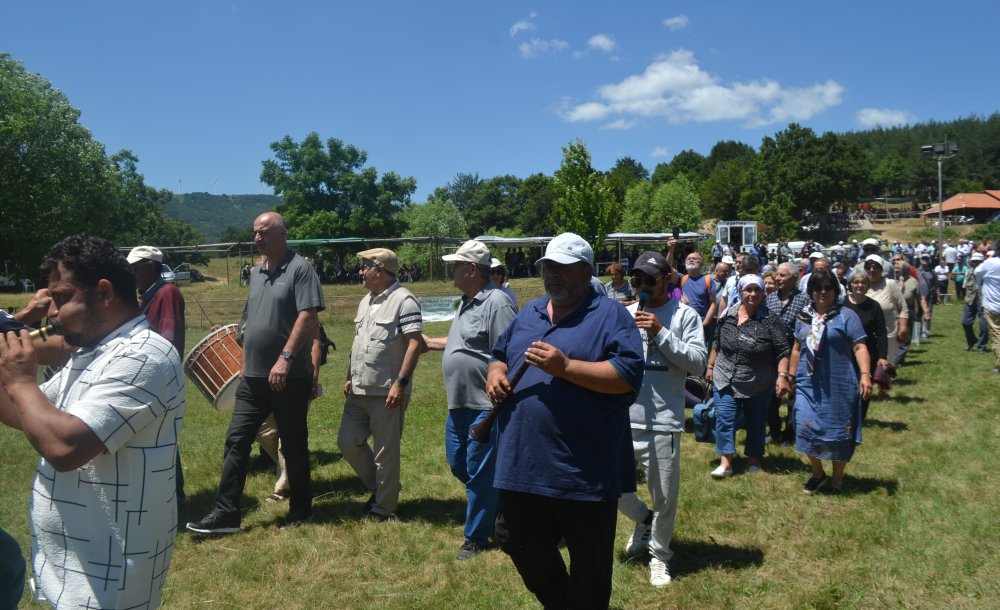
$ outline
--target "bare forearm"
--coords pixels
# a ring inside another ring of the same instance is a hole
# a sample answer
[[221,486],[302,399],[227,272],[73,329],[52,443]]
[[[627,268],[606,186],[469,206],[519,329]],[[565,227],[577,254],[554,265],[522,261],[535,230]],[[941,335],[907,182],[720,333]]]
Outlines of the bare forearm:
[[20,417],[16,406],[6,392],[0,389],[0,422],[8,426],[17,430],[21,430]]
[[406,334],[407,344],[407,348],[398,375],[400,377],[410,378],[415,370],[420,354],[422,350],[423,340],[419,333]]
[[288,351],[296,355],[302,347],[318,333],[318,318],[316,309],[313,308],[300,311],[297,317],[283,351]]
[[632,392],[633,388],[621,378],[616,369],[608,361],[592,362],[570,359],[563,375],[564,379],[574,384],[596,392],[607,394],[623,394]]
[[424,336],[424,341],[428,350],[441,351],[445,349],[447,342],[447,337],[430,337]]

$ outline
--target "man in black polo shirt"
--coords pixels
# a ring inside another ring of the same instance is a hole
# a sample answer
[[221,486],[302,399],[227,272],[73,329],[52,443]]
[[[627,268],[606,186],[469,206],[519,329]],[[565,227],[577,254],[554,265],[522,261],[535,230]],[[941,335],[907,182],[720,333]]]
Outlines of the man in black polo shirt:
[[287,230],[282,217],[275,212],[265,212],[256,219],[253,226],[256,245],[266,259],[250,272],[250,290],[242,321],[244,350],[241,382],[237,390],[236,404],[227,434],[222,475],[213,511],[199,522],[187,524],[187,529],[198,533],[213,534],[234,533],[240,530],[240,503],[248,468],[250,447],[262,423],[270,413],[274,413],[286,461],[289,481],[292,490],[285,527],[297,525],[311,517],[311,494],[306,414],[312,387],[312,365],[309,352],[311,340],[318,331],[318,312],[324,308],[319,278],[310,264],[287,247]]

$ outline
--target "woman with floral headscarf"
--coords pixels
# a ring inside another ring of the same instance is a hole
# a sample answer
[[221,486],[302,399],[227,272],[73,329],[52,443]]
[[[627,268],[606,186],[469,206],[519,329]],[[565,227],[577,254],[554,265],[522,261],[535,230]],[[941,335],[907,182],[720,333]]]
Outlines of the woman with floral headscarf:
[[[857,313],[837,303],[838,281],[828,269],[812,273],[806,289],[813,302],[798,316],[790,364],[795,373],[796,450],[808,457],[813,475],[804,485],[803,492],[811,496],[828,484],[834,494],[842,490],[845,467],[861,440],[861,401],[870,397],[872,386],[871,360],[866,343],[866,334]],[[822,460],[832,460],[832,479],[825,474]]]
[[754,274],[747,274],[740,278],[737,285],[741,301],[730,306],[720,318],[705,378],[713,383],[714,390],[716,451],[720,456],[720,465],[709,474],[715,478],[721,479],[732,475],[732,462],[735,456],[735,432],[738,413],[743,412],[747,430],[745,451],[749,464],[749,472],[760,471],[759,459],[763,457],[766,433],[766,417],[772,394],[783,395],[789,390],[788,358],[790,351],[785,327],[781,320],[764,305],[765,290],[763,278]]

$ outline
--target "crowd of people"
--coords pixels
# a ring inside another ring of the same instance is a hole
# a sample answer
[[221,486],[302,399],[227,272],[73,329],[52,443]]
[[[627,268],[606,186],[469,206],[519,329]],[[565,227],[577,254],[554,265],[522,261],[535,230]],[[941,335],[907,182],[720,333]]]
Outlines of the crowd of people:
[[[711,383],[717,465],[708,475],[721,481],[738,473],[736,430],[745,426],[746,473],[766,471],[766,443],[793,444],[811,466],[803,493],[840,493],[875,388],[890,388],[894,368],[904,363],[908,345],[929,333],[935,304],[948,290],[948,280],[961,283],[968,350],[992,344],[1000,373],[1000,239],[984,254],[976,246],[908,253],[869,239],[833,254],[815,250],[802,257],[725,251],[708,267],[697,250],[678,257],[676,241],[611,266],[607,284],[594,278],[594,251],[582,237],[568,232],[553,238],[533,264],[515,251],[499,261],[485,244],[471,239],[443,258],[462,297],[447,337],[426,336],[418,300],[401,283],[408,274],[392,250],[378,247],[357,253],[353,268],[368,291],[357,306],[337,446],[368,493],[363,514],[376,523],[395,519],[401,492],[400,443],[420,355],[439,349],[448,413],[441,430],[447,465],[467,493],[464,539],[455,558],[462,562],[497,547],[509,556],[527,588],[544,607],[607,607],[610,601],[618,513],[635,527],[624,546],[627,556],[647,558],[651,586],[668,586],[679,491],[686,380],[693,375]],[[142,245],[123,256],[109,241],[76,235],[54,246],[42,266],[50,281],[16,317],[0,314],[0,422],[22,431],[40,455],[30,511],[33,594],[57,607],[158,607],[174,547],[179,509],[185,496],[179,448],[185,401],[183,295],[158,275],[162,252]],[[325,308],[318,269],[288,247],[284,218],[269,211],[256,218],[252,229],[262,259],[244,274],[249,290],[239,328],[242,360],[213,508],[185,529],[200,535],[235,534],[241,530],[241,503],[253,440],[270,437],[282,473],[268,501],[288,503],[282,528],[296,528],[313,520],[307,413],[317,393],[325,337],[317,315]],[[17,604],[27,574],[15,541],[1,530],[0,602]],[[521,305],[506,283],[508,270],[522,272],[527,264],[543,278],[545,295]],[[27,331],[46,317],[62,334],[40,342]],[[636,494],[637,468],[644,473],[650,504]],[[36,365],[50,365],[52,378],[38,386]]]

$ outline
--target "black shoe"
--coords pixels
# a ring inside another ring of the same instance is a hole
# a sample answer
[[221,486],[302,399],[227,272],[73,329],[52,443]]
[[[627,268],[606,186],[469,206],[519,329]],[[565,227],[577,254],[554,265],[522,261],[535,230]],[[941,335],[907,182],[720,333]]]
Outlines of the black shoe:
[[278,528],[281,530],[286,530],[295,528],[311,520],[312,516],[312,512],[289,512],[285,519],[283,524]]
[[811,478],[806,482],[802,491],[808,495],[813,495],[828,484],[830,479],[825,474],[821,479]]
[[232,517],[225,517],[217,515],[214,512],[209,514],[200,521],[196,522],[187,522],[186,529],[199,534],[230,534],[240,532],[240,520],[239,515]]
[[467,540],[466,539],[455,559],[458,561],[466,560],[471,558],[490,549],[490,546],[481,546],[471,541]]
[[376,500],[376,496],[375,493],[372,493],[364,505],[364,512],[369,513],[371,512]]

